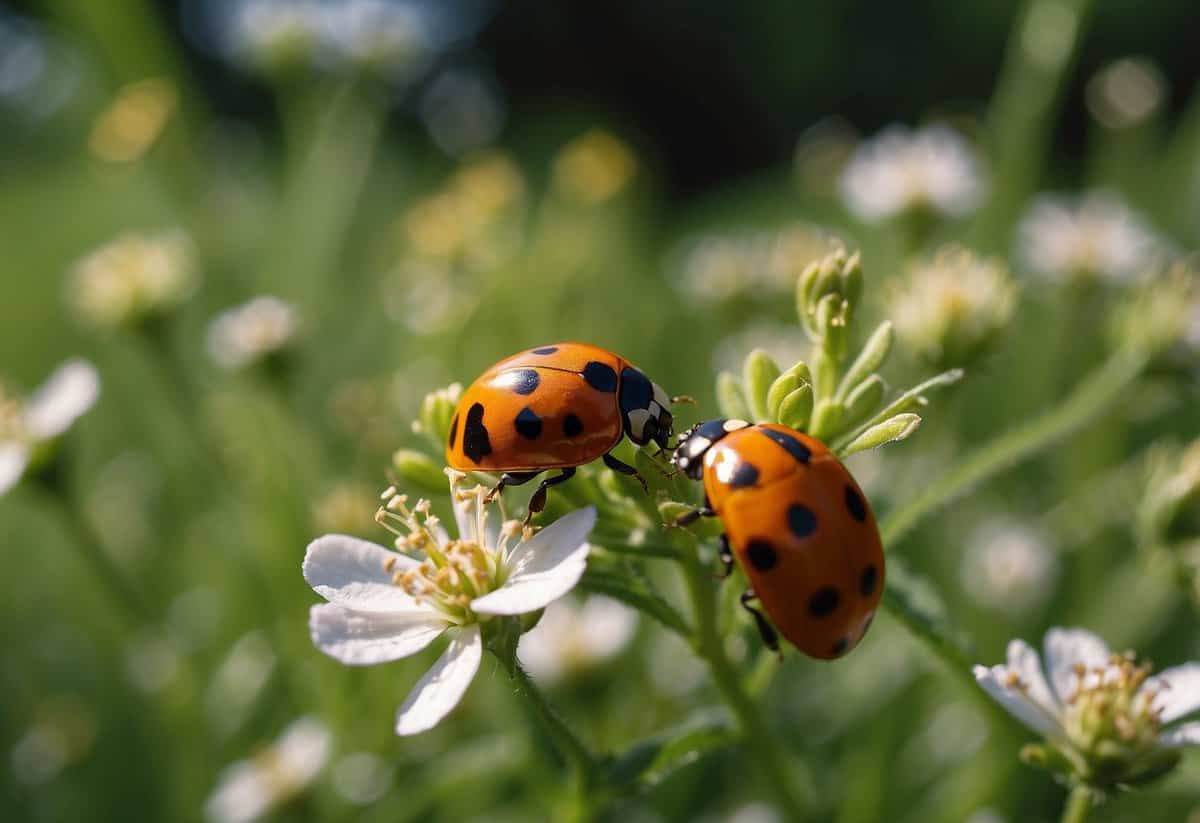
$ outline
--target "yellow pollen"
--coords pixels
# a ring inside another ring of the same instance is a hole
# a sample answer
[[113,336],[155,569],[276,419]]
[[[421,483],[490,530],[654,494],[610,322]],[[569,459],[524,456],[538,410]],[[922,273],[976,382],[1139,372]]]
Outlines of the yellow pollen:
[[387,557],[383,564],[383,567],[386,572],[392,572],[396,565],[397,561],[396,557]]

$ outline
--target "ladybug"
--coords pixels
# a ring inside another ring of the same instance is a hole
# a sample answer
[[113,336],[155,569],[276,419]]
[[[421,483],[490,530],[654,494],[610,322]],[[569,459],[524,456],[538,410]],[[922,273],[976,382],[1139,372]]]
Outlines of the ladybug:
[[766,645],[778,652],[778,640],[769,622],[749,603],[757,598],[779,632],[802,651],[815,658],[834,659],[850,651],[865,635],[879,602],[884,584],[884,556],[875,517],[854,478],[821,441],[781,425],[716,418],[696,425],[683,434],[672,459],[675,467],[691,479],[704,481],[705,507],[682,515],[674,525],[687,525],[702,516],[721,516],[726,530],[721,539],[721,557],[729,575],[735,556],[751,584],[740,601],[753,616]]
[[578,467],[599,458],[609,469],[634,477],[646,485],[637,470],[610,454],[623,435],[639,446],[653,441],[666,451],[673,432],[671,400],[662,388],[622,357],[597,346],[570,342],[536,347],[504,359],[484,372],[463,394],[451,423],[446,450],[446,461],[453,469],[502,473],[489,498],[508,486],[524,484],[547,470],[559,469],[559,474],[543,479],[529,501],[529,516],[544,509],[548,488],[570,479]]

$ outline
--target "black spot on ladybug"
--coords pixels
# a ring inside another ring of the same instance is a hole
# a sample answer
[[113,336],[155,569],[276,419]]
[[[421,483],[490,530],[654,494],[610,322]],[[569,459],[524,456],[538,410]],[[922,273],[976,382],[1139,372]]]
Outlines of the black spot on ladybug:
[[860,495],[848,484],[845,488],[845,503],[849,512],[854,519],[860,522],[865,522],[866,518],[866,510],[864,502]]
[[552,354],[558,351],[558,347],[554,346],[549,346],[533,349],[531,353],[538,355],[543,355],[543,356]]
[[448,442],[451,449],[455,446],[457,436],[457,432],[459,417],[457,413],[456,413],[451,422],[449,433],[449,438]]
[[860,591],[863,597],[868,597],[874,592],[878,578],[878,570],[874,565],[870,565],[863,570],[860,577]]
[[492,449],[487,429],[483,424],[484,406],[480,403],[475,403],[468,411],[463,431],[462,449],[464,454],[473,462],[478,464],[483,457],[492,453]]
[[761,428],[760,432],[783,448],[800,463],[807,464],[811,458],[811,450],[797,438],[788,434],[771,429]]
[[839,592],[831,586],[824,586],[816,591],[808,601],[808,613],[815,618],[821,618],[832,614],[837,608],[840,602]]
[[566,415],[562,424],[562,429],[565,436],[569,438],[575,437],[582,433],[584,428],[582,420],[576,415],[572,413]]
[[533,369],[524,369],[514,373],[513,377],[509,378],[510,386],[514,392],[520,395],[530,395],[537,389],[540,383],[540,377],[537,371]]
[[777,564],[778,558],[775,550],[767,540],[755,539],[749,542],[746,550],[748,559],[753,567],[758,571],[764,572],[770,570]]
[[621,375],[622,381],[620,396],[620,407],[624,413],[628,413],[636,409],[649,409],[654,396],[653,385],[647,376],[638,369],[632,367],[628,367],[623,370]]
[[603,363],[596,361],[589,361],[585,366],[582,372],[582,376],[591,387],[602,392],[615,392],[617,387],[617,375],[614,369]]
[[795,503],[788,507],[787,517],[789,530],[798,538],[804,538],[813,534],[817,527],[817,520],[815,514],[806,505],[799,503]]
[[543,424],[541,418],[534,412],[529,407],[525,407],[515,418],[515,427],[517,431],[521,436],[531,440],[537,439],[541,435]]
[[849,645],[849,641],[847,637],[841,637],[834,645],[831,650],[831,654],[834,656],[839,656],[845,653]]
[[748,462],[742,462],[737,466],[729,480],[729,485],[733,488],[740,488],[752,486],[756,483],[759,477],[759,472],[755,466]]

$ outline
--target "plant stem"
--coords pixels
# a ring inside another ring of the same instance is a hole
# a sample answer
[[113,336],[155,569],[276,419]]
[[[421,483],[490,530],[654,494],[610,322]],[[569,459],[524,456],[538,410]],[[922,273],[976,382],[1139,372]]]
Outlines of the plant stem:
[[1147,363],[1148,357],[1140,351],[1121,350],[1091,374],[1057,407],[1001,435],[933,482],[911,502],[886,517],[880,527],[884,545],[892,547],[928,515],[976,486],[1041,451],[1096,418],[1121,398],[1128,387],[1142,372]]
[[1071,791],[1069,795],[1061,817],[1061,823],[1086,823],[1094,804],[1094,796],[1092,790],[1084,786],[1076,786]]
[[764,720],[757,704],[746,689],[740,676],[725,654],[723,641],[718,630],[713,581],[710,570],[697,557],[694,543],[689,552],[684,552],[681,562],[692,607],[695,630],[694,645],[698,653],[707,663],[716,686],[737,720],[749,755],[757,760],[759,772],[770,784],[787,820],[805,820],[813,793],[811,780],[806,773],[801,777],[789,761],[788,755]]
[[566,762],[576,790],[581,793],[586,793],[597,773],[597,761],[585,745],[571,730],[550,705],[516,658],[498,654],[497,657],[516,684],[518,693],[523,697],[543,730],[552,741]]

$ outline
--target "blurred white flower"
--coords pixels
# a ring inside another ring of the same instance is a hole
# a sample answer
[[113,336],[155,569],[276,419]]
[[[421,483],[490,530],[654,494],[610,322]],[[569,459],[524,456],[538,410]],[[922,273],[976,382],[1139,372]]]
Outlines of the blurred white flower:
[[268,641],[260,631],[253,631],[240,638],[234,645],[211,678],[204,696],[205,709],[210,721],[222,735],[231,734],[246,718],[249,710],[262,691],[275,669],[277,658]]
[[1051,592],[1058,575],[1058,559],[1041,534],[1019,521],[998,520],[983,524],[969,537],[961,571],[962,587],[973,599],[986,607],[1018,616],[1042,604]]
[[82,415],[92,408],[98,398],[100,389],[99,375],[90,363],[76,359],[62,364],[28,399],[7,395],[0,386],[0,496],[18,483],[33,461]]
[[57,777],[63,768],[87,755],[96,739],[97,724],[93,711],[87,704],[72,696],[53,696],[41,702],[35,709],[36,717],[22,736],[17,740],[10,753],[11,774],[21,783],[36,785],[47,784]]
[[982,349],[1007,325],[1015,307],[1018,287],[1010,276],[1006,265],[998,258],[981,258],[965,248],[952,247],[942,250],[931,259],[912,264],[907,279],[893,284],[889,313],[899,337],[920,356],[945,365],[960,365]]
[[83,321],[100,328],[111,328],[131,323],[170,309],[187,299],[197,285],[191,243],[182,232],[175,231],[153,236],[134,234],[124,235],[96,250],[77,263],[69,274],[67,300]]
[[1068,769],[1070,778],[1102,789],[1159,776],[1177,763],[1177,748],[1200,745],[1200,721],[1177,723],[1200,709],[1200,662],[1189,662],[1152,675],[1149,663],[1138,664],[1133,653],[1113,654],[1102,639],[1085,629],[1052,628],[1045,634],[1043,658],[1023,640],[1012,640],[1007,647],[1007,664],[973,667],[976,680],[993,699],[1030,729],[1045,737],[1051,749],[1040,749],[1041,763],[1053,756],[1050,767]]
[[1130,278],[1154,262],[1153,257],[1161,248],[1161,241],[1140,215],[1131,210],[1113,193],[1093,190],[1077,200],[1048,195],[1037,197],[1017,228],[1019,256],[1030,269],[1041,276],[1052,279],[1101,278],[1115,280]]
[[596,667],[614,657],[627,647],[637,629],[637,612],[610,598],[590,595],[581,604],[565,598],[548,606],[536,627],[521,637],[518,652],[519,660],[535,678],[550,683],[560,681],[574,672]]
[[156,630],[146,629],[141,632],[129,642],[124,652],[124,661],[126,677],[135,688],[147,694],[153,694],[161,691],[170,685],[178,674],[180,666],[180,656],[178,648],[171,638]]
[[738,297],[760,300],[776,300],[780,294],[793,292],[800,274],[810,262],[820,259],[843,244],[837,237],[814,225],[803,222],[792,222],[774,231],[739,230],[705,233],[685,238],[673,254],[672,268],[676,287],[685,297],[696,302],[718,302]]
[[425,499],[409,509],[406,497],[388,488],[376,520],[395,534],[397,551],[344,535],[325,535],[309,544],[303,566],[304,579],[329,603],[312,606],[309,625],[313,641],[320,650],[349,666],[389,662],[416,654],[449,629],[453,637],[444,653],[411,692],[397,714],[396,734],[411,735],[431,729],[457,705],[478,670],[483,649],[480,623],[494,615],[517,615],[540,610],[570,591],[583,574],[596,515],[594,507],[576,510],[535,534],[517,521],[491,522],[485,487],[460,488],[465,475],[448,469],[458,537],[452,540]]
[[931,210],[945,216],[960,216],[974,209],[981,199],[985,188],[982,172],[974,152],[966,140],[951,128],[940,125],[928,126],[914,132],[906,127],[894,125],[859,146],[844,169],[841,180],[841,191],[849,208],[863,220],[876,221],[916,210]]
[[740,374],[747,351],[763,350],[785,370],[810,354],[811,343],[801,328],[793,324],[760,322],[728,336],[716,344],[713,355],[713,366],[718,371],[729,371]]
[[206,817],[215,823],[250,823],[301,793],[318,776],[330,757],[332,746],[332,735],[324,724],[312,717],[302,717],[288,726],[276,741],[250,758],[233,763],[222,771],[217,786],[206,802]]
[[333,784],[338,793],[348,801],[356,805],[367,805],[376,801],[386,792],[392,782],[393,770],[380,757],[368,752],[353,752],[339,759],[333,768]]
[[1086,91],[1086,98],[1089,111],[1104,126],[1111,129],[1127,128],[1143,122],[1160,110],[1166,93],[1166,85],[1162,74],[1152,62],[1143,58],[1122,58],[1110,64],[1097,73],[1089,82]]
[[296,336],[298,324],[297,312],[292,305],[272,296],[261,296],[217,316],[208,327],[207,340],[210,355],[219,366],[226,369],[239,369],[278,352],[290,345]]

